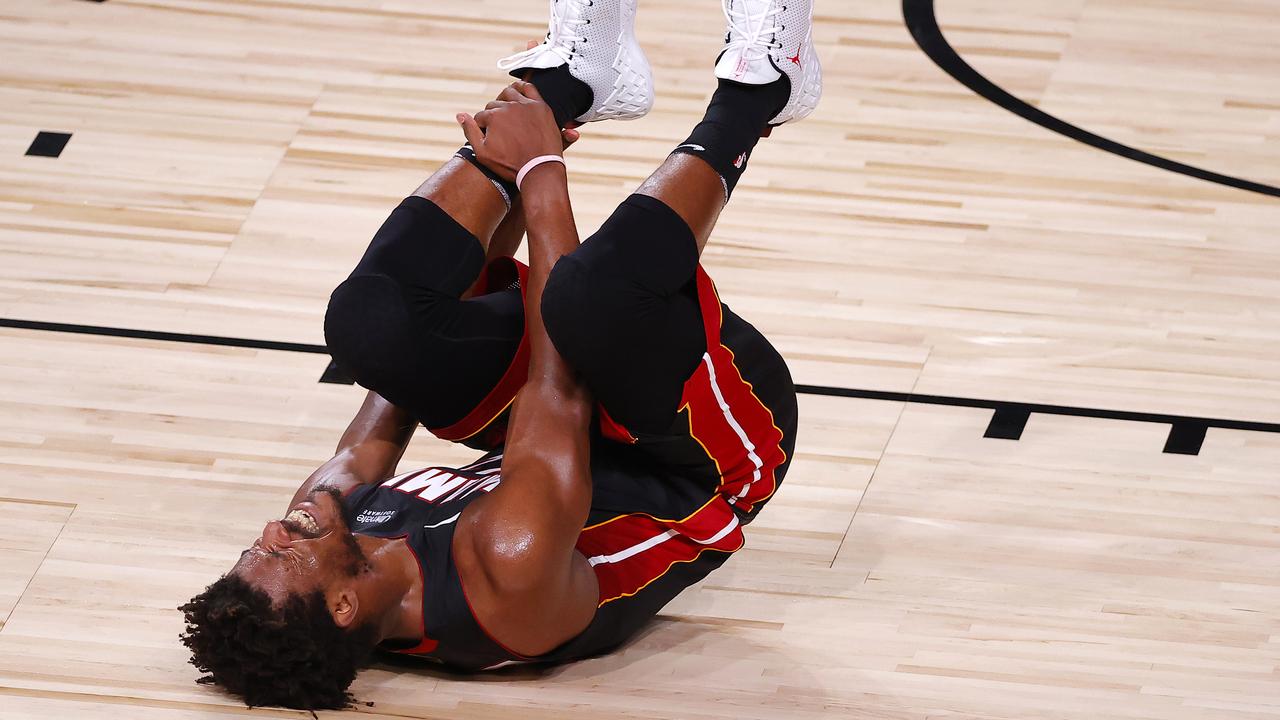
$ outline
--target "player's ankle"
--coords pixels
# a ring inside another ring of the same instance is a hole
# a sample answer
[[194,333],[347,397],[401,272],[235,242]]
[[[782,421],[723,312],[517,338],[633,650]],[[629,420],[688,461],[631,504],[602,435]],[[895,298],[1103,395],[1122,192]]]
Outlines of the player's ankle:
[[693,130],[689,137],[673,152],[697,155],[714,168],[724,181],[726,197],[730,196],[745,170],[753,149],[761,137],[767,134],[770,118],[776,115],[780,106],[786,103],[790,92],[787,79],[783,78],[777,83],[752,85],[721,79],[702,120]]
[[[549,71],[543,75],[550,78],[560,77],[568,92],[549,99],[546,93],[558,91],[544,90],[541,76],[531,79],[552,106],[562,127],[572,119],[580,123],[609,119],[634,119],[646,115],[653,105],[653,83],[649,63],[634,34],[636,0],[558,0],[552,4],[546,39],[528,49],[499,61],[499,67],[518,77],[531,70]],[[587,91],[585,104],[581,101],[583,89]]]
[[532,69],[524,73],[524,79],[534,85],[552,110],[559,127],[564,127],[591,108],[594,100],[594,94],[590,86],[572,75],[567,64],[555,68],[539,69]]
[[707,119],[720,119],[728,121],[748,123],[756,128],[756,137],[762,137],[769,126],[769,119],[773,117],[787,104],[790,94],[790,80],[784,76],[772,82],[762,85],[752,85],[724,79],[719,79],[717,88],[708,106]]
[[769,124],[776,125],[804,118],[813,112],[822,93],[821,65],[813,44],[812,32],[813,14],[812,0],[724,0],[723,5],[727,23],[724,48],[716,61],[716,77],[757,86],[768,86],[782,78],[788,79],[788,97],[776,107],[776,113],[770,117]]

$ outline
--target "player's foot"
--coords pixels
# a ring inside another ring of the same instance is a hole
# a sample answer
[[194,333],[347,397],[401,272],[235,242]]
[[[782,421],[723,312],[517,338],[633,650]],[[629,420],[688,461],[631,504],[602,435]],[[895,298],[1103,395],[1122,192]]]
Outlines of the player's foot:
[[790,84],[790,97],[780,112],[768,122],[772,126],[804,118],[814,111],[822,94],[821,65],[812,41],[812,0],[722,0],[728,27],[725,47],[717,61],[715,73],[718,78],[753,85],[763,85],[778,81],[785,76]]
[[526,71],[553,68],[567,64],[570,75],[589,86],[593,97],[589,109],[576,117],[577,123],[611,119],[628,120],[642,117],[652,109],[654,98],[652,76],[648,61],[635,36],[634,24],[638,0],[551,0],[551,17],[546,38],[542,43],[524,52],[505,58],[498,63],[499,67],[518,77]]

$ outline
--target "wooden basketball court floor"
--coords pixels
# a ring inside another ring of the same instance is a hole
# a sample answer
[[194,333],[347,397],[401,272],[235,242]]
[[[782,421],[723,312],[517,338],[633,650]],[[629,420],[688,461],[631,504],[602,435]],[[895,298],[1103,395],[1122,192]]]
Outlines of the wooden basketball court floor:
[[[817,115],[763,142],[704,259],[729,303],[775,339],[804,385],[802,431],[792,472],[736,559],[670,605],[643,635],[616,655],[554,669],[457,678],[414,664],[379,664],[356,680],[357,712],[376,718],[757,718],[1253,720],[1280,716],[1280,201],[1264,191],[1280,183],[1280,5],[1266,0],[907,0],[917,30],[934,15],[951,46],[977,72],[1030,106],[1117,143],[1263,187],[1249,190],[1133,161],[1028,122],[953,79],[916,45],[895,0],[817,0],[827,94]],[[175,607],[221,573],[312,468],[326,459],[362,394],[350,385],[319,382],[329,360],[319,349],[324,303],[389,209],[461,143],[452,113],[477,108],[505,83],[491,61],[541,33],[546,6],[539,0],[0,0],[0,507],[0,718],[208,718],[305,716],[276,709],[251,709],[192,681]],[[659,107],[643,122],[590,125],[569,159],[580,227],[590,231],[695,123],[713,85],[709,67],[723,30],[716,0],[642,0],[640,32],[657,72]],[[402,467],[470,458],[420,433]],[[25,155],[39,131],[72,135],[58,157]],[[224,345],[171,333],[267,341]]]

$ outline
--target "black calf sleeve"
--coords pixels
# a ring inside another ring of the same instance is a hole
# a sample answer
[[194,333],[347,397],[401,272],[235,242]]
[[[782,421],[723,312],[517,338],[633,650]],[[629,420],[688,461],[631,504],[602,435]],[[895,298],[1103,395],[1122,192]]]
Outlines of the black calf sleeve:
[[752,151],[767,127],[769,119],[775,116],[786,103],[790,92],[790,81],[784,75],[778,81],[765,85],[748,85],[721,79],[702,120],[683,143],[672,152],[696,155],[706,161],[723,179],[727,199],[744,172]]

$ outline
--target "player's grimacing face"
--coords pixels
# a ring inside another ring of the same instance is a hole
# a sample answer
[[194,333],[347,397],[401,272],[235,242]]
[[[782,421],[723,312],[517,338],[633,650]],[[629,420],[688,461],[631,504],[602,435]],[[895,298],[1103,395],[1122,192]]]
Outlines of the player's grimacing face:
[[264,591],[277,602],[291,593],[303,593],[327,588],[331,582],[355,574],[364,565],[364,557],[345,523],[337,493],[320,490],[312,493],[303,501],[292,506],[282,519],[266,523],[260,537],[243,553],[231,572]]

